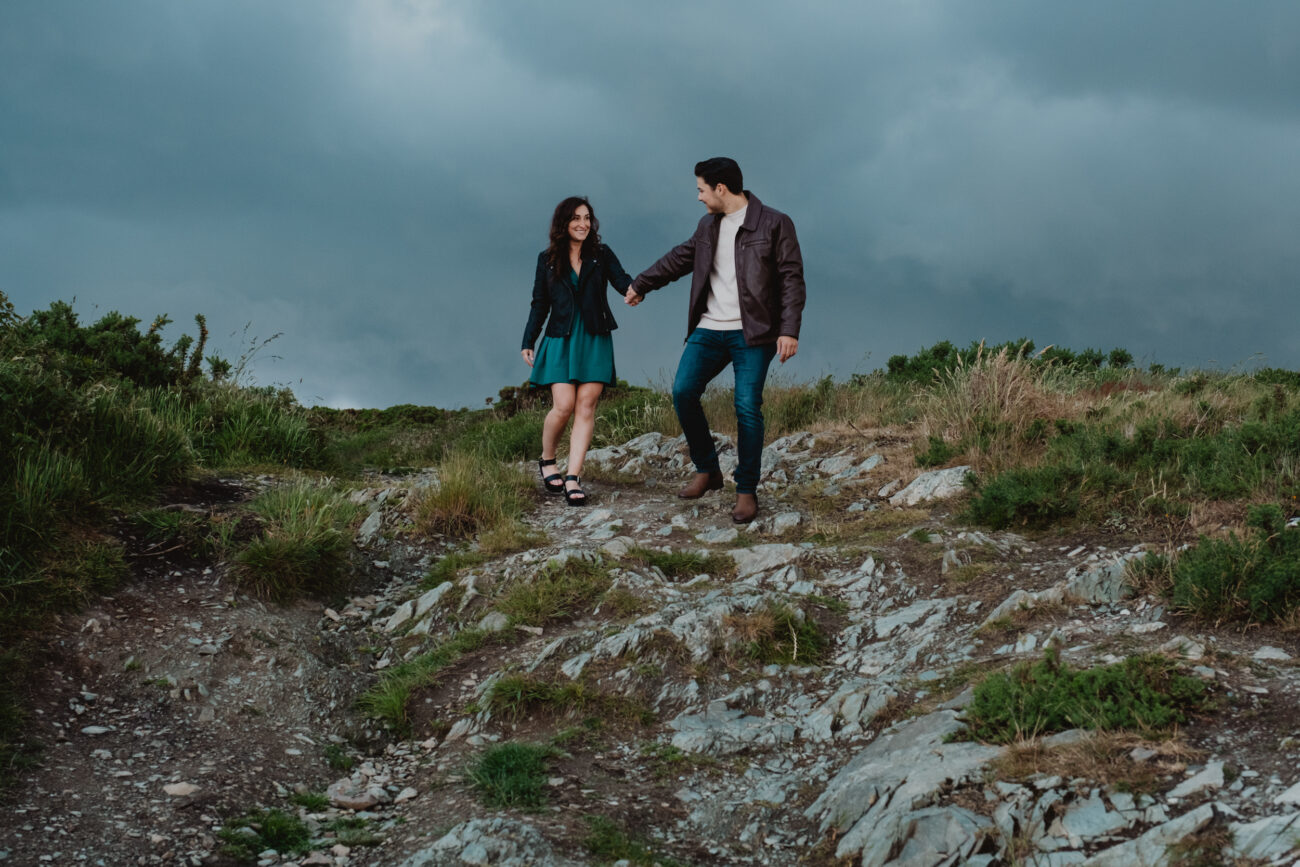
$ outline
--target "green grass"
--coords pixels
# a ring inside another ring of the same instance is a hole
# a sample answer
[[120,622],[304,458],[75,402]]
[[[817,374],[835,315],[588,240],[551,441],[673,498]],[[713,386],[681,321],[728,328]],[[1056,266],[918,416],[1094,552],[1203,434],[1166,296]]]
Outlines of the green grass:
[[495,607],[508,617],[512,625],[542,626],[575,618],[591,612],[597,602],[612,584],[607,565],[603,562],[572,558],[564,562],[548,564],[530,578],[518,578],[495,602]]
[[456,580],[464,570],[478,566],[486,562],[487,557],[478,551],[452,551],[438,559],[425,575],[421,585],[423,589],[431,589],[447,582]]
[[236,555],[237,577],[241,585],[260,595],[283,602],[304,594],[330,592],[342,586],[349,576],[350,530],[363,508],[348,501],[341,492],[304,481],[267,490],[251,502],[248,507],[264,521],[264,533]]
[[1208,698],[1203,682],[1177,673],[1174,663],[1159,655],[1132,656],[1118,664],[1077,670],[1061,662],[1056,652],[1049,650],[1041,662],[1017,664],[1010,672],[991,675],[976,685],[973,700],[965,712],[968,738],[995,743],[1007,743],[1076,728],[1109,731],[1133,731],[1148,736],[1157,736],[1188,720],[1188,714],[1206,707]]
[[431,684],[438,673],[466,653],[471,652],[491,642],[508,640],[508,634],[490,633],[475,629],[465,629],[437,645],[431,650],[384,671],[380,676],[379,682],[362,696],[359,702],[361,709],[369,716],[381,719],[399,733],[409,733],[410,725],[408,706],[411,694],[417,688]]
[[1187,503],[1267,497],[1285,498],[1300,490],[1300,407],[1292,407],[1284,397],[1281,408],[1268,396],[1264,403],[1254,402],[1233,419],[1207,402],[1199,415],[1185,421],[1168,415],[1136,421],[1120,419],[1109,422],[1056,422],[1057,433],[1049,440],[1042,465],[1010,469],[976,485],[975,494],[967,518],[997,529],[1012,526],[1042,527],[1075,518],[1094,518],[1116,509],[1133,514],[1156,516],[1185,512]]
[[803,611],[781,604],[772,604],[765,608],[745,614],[728,616],[725,620],[735,639],[734,653],[759,665],[818,665],[823,661],[831,643],[812,618],[805,615]]
[[335,744],[329,744],[324,747],[323,753],[327,766],[332,770],[348,772],[355,766],[355,760],[343,748]]
[[523,743],[507,742],[487,748],[468,770],[468,776],[478,792],[484,804],[490,807],[539,810],[545,803],[544,792],[549,760],[557,753],[553,747]]
[[340,844],[350,847],[356,847],[360,846],[369,847],[380,845],[385,839],[373,830],[371,822],[366,819],[354,816],[344,816],[326,823],[322,829],[328,835],[326,839],[332,844]]
[[414,522],[417,530],[426,535],[443,535],[455,538],[465,538],[484,531],[490,531],[517,521],[533,503],[534,487],[531,477],[479,451],[467,450],[448,453],[438,466],[439,485],[414,496]]
[[14,785],[18,773],[35,765],[42,751],[41,744],[29,737],[28,722],[29,717],[21,702],[22,686],[30,670],[31,661],[18,649],[0,650],[0,793]]
[[707,574],[713,577],[727,577],[735,574],[735,563],[732,558],[718,554],[676,550],[664,552],[635,546],[627,552],[626,558],[658,569],[670,578],[693,577],[700,574]]
[[319,812],[328,808],[330,803],[329,799],[325,794],[318,792],[295,792],[289,797],[290,802],[305,809],[310,812]]
[[597,713],[603,719],[622,719],[644,723],[653,722],[654,714],[644,703],[627,697],[607,694],[592,688],[582,681],[550,681],[526,675],[509,675],[498,679],[486,693],[486,705],[493,713],[507,715],[516,720],[527,714],[541,712],[557,715],[571,713]]
[[258,853],[272,848],[284,856],[304,855],[310,848],[310,832],[302,819],[279,810],[271,809],[254,811],[228,821],[218,832],[217,836],[222,842],[221,850],[225,854],[243,863],[256,863]]
[[682,862],[657,853],[648,841],[627,831],[606,816],[590,815],[585,817],[589,831],[583,843],[588,852],[606,864],[621,861],[627,861],[634,865],[669,867],[683,867]]

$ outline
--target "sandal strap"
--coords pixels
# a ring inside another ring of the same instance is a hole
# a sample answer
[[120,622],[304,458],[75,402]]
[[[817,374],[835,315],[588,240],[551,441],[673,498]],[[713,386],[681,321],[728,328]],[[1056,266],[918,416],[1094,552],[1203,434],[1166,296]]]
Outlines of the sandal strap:
[[539,467],[551,466],[552,465],[557,465],[557,458],[547,459],[542,458],[538,460]]
[[580,482],[580,477],[576,475],[566,475],[564,478],[566,482],[571,481]]

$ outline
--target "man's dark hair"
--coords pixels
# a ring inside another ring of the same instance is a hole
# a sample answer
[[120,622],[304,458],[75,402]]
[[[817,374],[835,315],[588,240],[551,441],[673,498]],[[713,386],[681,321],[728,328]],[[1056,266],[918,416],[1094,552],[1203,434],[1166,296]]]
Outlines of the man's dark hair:
[[735,160],[727,157],[715,157],[696,163],[695,168],[695,175],[703,180],[711,188],[721,184],[725,185],[732,194],[741,194],[743,190],[743,176],[740,168]]

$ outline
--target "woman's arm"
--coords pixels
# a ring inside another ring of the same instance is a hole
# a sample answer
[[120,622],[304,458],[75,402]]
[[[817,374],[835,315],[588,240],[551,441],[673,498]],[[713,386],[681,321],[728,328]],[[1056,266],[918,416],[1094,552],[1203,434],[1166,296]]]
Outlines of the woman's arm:
[[604,247],[606,269],[609,285],[615,289],[620,295],[624,295],[632,280],[631,276],[627,273],[612,250],[608,246]]
[[549,290],[549,272],[544,251],[538,258],[529,317],[524,331],[521,350],[531,351],[542,329],[551,308],[551,302]]

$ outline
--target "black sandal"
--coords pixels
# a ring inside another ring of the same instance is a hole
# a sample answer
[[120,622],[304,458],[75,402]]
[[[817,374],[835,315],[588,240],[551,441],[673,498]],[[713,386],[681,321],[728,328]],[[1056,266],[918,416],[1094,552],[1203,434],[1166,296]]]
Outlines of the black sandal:
[[542,459],[538,460],[539,472],[541,476],[543,485],[547,493],[552,494],[559,494],[564,492],[565,486],[558,472],[547,475],[545,469],[548,466],[556,466],[557,462],[555,458],[550,459]]
[[575,475],[565,475],[564,482],[573,481],[579,485],[574,489],[569,489],[566,484],[564,488],[564,496],[567,504],[571,506],[584,506],[587,502],[587,496],[580,486],[580,477]]

